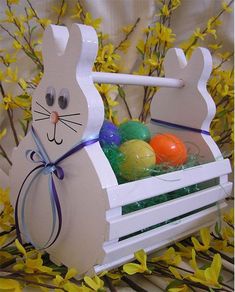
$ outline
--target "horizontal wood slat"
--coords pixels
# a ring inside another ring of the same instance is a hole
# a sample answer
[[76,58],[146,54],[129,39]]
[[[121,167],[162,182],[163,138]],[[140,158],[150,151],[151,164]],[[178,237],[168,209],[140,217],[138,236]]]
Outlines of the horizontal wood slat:
[[220,203],[220,204],[184,218],[176,222],[168,224],[157,229],[153,230],[147,232],[120,242],[109,244],[111,245],[105,244],[104,249],[106,255],[102,264],[94,267],[95,272],[98,273],[102,271],[117,267],[124,263],[133,259],[133,253],[138,250],[143,248],[148,253],[158,249],[166,246],[173,242],[177,241],[186,237],[196,232],[200,225],[200,228],[207,226],[213,225],[218,215],[218,208],[221,210],[225,208],[228,205],[225,203]]
[[107,192],[109,203],[109,207],[112,208],[122,206],[138,201],[169,192],[185,187],[198,183],[203,182],[227,174],[231,172],[231,168],[229,160],[225,159],[189,168],[182,170],[161,175],[144,179],[131,182],[108,188],[107,187]]
[[113,217],[109,219],[110,228],[109,229],[109,238],[110,240],[124,236],[165,221],[198,209],[209,205],[213,203],[221,200],[228,196],[231,192],[232,188],[232,183],[229,182],[221,186],[221,185],[216,186],[179,198],[151,207],[147,208],[125,215],[114,218]]

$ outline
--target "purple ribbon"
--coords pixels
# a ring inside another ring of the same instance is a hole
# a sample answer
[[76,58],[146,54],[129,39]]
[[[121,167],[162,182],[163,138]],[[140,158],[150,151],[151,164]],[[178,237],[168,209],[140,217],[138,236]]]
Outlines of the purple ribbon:
[[[32,126],[31,131],[33,139],[37,147],[37,150],[26,150],[26,157],[34,163],[41,163],[30,171],[25,178],[21,186],[17,197],[15,209],[15,215],[16,231],[18,239],[22,243],[21,233],[19,219],[19,206],[20,198],[22,199],[21,218],[21,223],[24,234],[30,243],[31,242],[35,247],[36,245],[31,238],[26,225],[25,220],[25,206],[27,199],[28,194],[32,184],[34,180],[36,180],[39,175],[43,174],[49,176],[49,191],[51,203],[53,218],[53,224],[51,233],[49,238],[41,249],[47,248],[54,244],[58,237],[60,233],[62,225],[62,215],[60,203],[54,180],[53,176],[57,177],[57,179],[62,180],[64,179],[64,171],[60,165],[59,167],[59,163],[80,150],[84,147],[92,144],[97,142],[99,139],[97,138],[81,142],[68,151],[54,162],[51,162],[40,140],[33,127]],[[58,223],[57,230],[55,233],[56,223],[56,218],[58,218]],[[24,192],[23,190],[26,185],[26,189]],[[29,177],[31,179],[29,182]]]
[[196,128],[186,126],[173,123],[168,122],[166,121],[155,119],[151,119],[150,121],[155,123],[158,124],[171,127],[176,128],[177,128],[190,131],[199,133],[203,134],[210,135],[210,133],[208,131]]

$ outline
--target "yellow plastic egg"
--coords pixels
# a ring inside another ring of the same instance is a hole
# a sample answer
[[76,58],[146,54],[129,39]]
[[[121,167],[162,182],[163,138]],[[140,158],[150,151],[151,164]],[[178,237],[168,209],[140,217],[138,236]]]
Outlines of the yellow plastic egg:
[[149,144],[141,140],[134,139],[127,141],[120,146],[120,151],[124,154],[124,158],[120,166],[120,173],[122,177],[129,181],[133,181],[150,175],[156,159],[154,150]]

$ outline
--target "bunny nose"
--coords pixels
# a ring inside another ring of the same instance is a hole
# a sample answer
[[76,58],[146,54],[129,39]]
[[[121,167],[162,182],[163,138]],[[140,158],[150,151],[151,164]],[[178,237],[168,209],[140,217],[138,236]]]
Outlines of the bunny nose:
[[59,116],[57,112],[56,111],[52,111],[54,112],[51,112],[50,117],[50,122],[54,124],[56,124],[58,122],[59,118]]

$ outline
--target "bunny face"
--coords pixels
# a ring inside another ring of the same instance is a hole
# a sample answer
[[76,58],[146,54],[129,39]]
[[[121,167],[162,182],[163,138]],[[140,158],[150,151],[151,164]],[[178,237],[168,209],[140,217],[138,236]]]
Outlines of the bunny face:
[[[65,151],[69,149],[75,144],[81,141],[88,122],[88,106],[86,100],[81,92],[81,91],[75,80],[73,85],[69,82],[64,82],[61,79],[61,82],[52,82],[48,83],[48,81],[41,82],[40,86],[36,92],[33,105],[33,125],[39,136],[45,148],[54,152],[62,155]],[[81,97],[79,99],[79,92]]]
[[96,35],[90,27],[82,26],[75,24],[69,33],[65,27],[51,26],[46,30],[43,41],[43,56],[45,72],[43,77],[39,85],[34,92],[32,107],[33,117],[33,125],[42,143],[51,159],[56,159],[82,140],[88,140],[98,136],[99,131],[103,121],[104,113],[103,106],[101,98],[96,90],[91,77],[91,71],[97,50],[97,42]]

